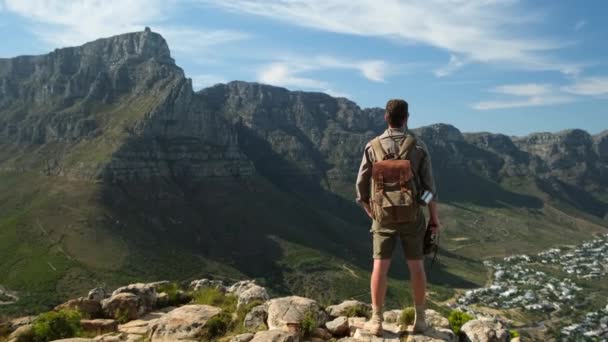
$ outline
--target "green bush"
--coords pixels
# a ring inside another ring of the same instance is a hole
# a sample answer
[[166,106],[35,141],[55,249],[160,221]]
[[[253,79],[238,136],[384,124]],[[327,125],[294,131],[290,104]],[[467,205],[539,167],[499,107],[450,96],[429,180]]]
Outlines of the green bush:
[[114,313],[114,319],[120,324],[124,324],[130,321],[129,313],[128,309],[125,308],[125,309],[118,308]]
[[399,322],[402,326],[406,327],[405,326],[413,324],[415,319],[415,309],[412,307],[407,307],[402,310],[399,320]]
[[366,306],[362,304],[361,304],[349,307],[345,310],[345,316],[350,317],[362,317],[369,318],[371,317],[371,313],[369,307]]
[[231,313],[236,311],[237,302],[238,300],[236,296],[232,295],[227,295],[217,289],[213,288],[205,288],[192,293],[192,303],[197,304],[209,305],[221,308],[224,311],[231,312]]
[[58,311],[53,311],[41,314],[36,319],[33,324],[32,335],[32,342],[45,342],[59,339],[75,337],[82,333],[82,329],[80,323],[81,316],[79,312],[74,310],[62,310]]
[[202,337],[202,341],[216,341],[220,337],[224,336],[229,329],[231,325],[232,321],[232,315],[229,313],[223,311],[218,314],[212,317],[205,323],[204,330]]
[[462,326],[463,325],[467,322],[473,319],[473,317],[466,313],[461,311],[457,311],[455,310],[450,313],[450,314],[448,318],[449,321],[453,331],[457,334],[459,333]]
[[313,331],[317,328],[317,322],[315,313],[311,311],[307,311],[304,315],[302,319],[301,326],[303,336],[307,337],[311,335]]
[[520,337],[520,335],[518,331],[513,329],[511,329],[510,331],[509,329],[510,337],[513,338]]
[[175,306],[187,303],[189,301],[192,299],[189,295],[181,291],[180,286],[176,283],[170,283],[168,284],[162,285],[158,287],[157,292],[159,293],[163,292],[167,294],[167,302],[163,304],[170,306]]

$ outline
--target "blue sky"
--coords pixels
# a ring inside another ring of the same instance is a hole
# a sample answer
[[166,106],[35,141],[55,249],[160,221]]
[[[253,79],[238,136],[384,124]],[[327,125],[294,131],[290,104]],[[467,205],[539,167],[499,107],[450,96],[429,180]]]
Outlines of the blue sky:
[[319,91],[352,99],[362,107],[383,107],[388,98],[405,98],[410,104],[412,127],[439,122],[451,123],[463,131],[487,131],[518,135],[539,131],[556,131],[569,128],[581,128],[595,134],[608,128],[608,29],[604,17],[608,10],[608,2],[603,0],[567,1],[467,0],[258,0],[0,0],[0,57],[45,53],[59,47],[78,45],[97,38],[126,32],[139,31],[148,26],[165,37],[177,62],[193,80],[196,89],[237,79],[272,84],[295,90]]

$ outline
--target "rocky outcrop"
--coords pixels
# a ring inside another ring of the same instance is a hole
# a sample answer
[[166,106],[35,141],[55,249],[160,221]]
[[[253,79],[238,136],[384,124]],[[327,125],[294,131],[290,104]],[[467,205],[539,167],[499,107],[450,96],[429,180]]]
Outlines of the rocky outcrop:
[[84,317],[91,318],[99,318],[102,312],[102,307],[99,300],[86,298],[87,297],[80,297],[82,298],[73,299],[66,302],[56,307],[55,310],[60,310],[65,309],[76,310],[80,312]]
[[[232,327],[240,327],[235,320],[243,317],[239,309],[191,303],[176,307],[158,308],[154,311],[141,316],[139,308],[146,301],[142,298],[153,295],[151,291],[170,284],[166,282],[132,284],[115,289],[110,297],[102,300],[105,314],[115,314],[116,310],[122,310],[119,318],[127,321],[119,325],[116,319],[82,319],[80,323],[87,336],[95,337],[66,339],[61,341],[108,341],[116,342],[145,340],[154,342],[169,341],[191,341],[204,340],[240,342],[260,341],[299,342],[303,341],[318,342],[338,341],[349,342],[389,342],[412,341],[424,342],[487,341],[506,341],[509,335],[505,325],[495,319],[481,317],[467,323],[462,327],[460,340],[452,331],[449,321],[434,310],[426,310],[428,330],[420,334],[414,334],[411,326],[402,326],[400,322],[401,310],[386,310],[383,337],[372,336],[363,329],[368,314],[369,304],[359,301],[349,300],[322,309],[313,299],[296,296],[273,298],[248,310],[241,328],[231,331]],[[19,335],[31,333],[34,317],[25,317],[14,321],[10,342]],[[225,296],[234,296],[235,302],[238,296],[259,285],[251,281],[241,281],[226,287]],[[197,280],[190,285],[210,285],[208,281]],[[71,306],[62,306],[61,309],[75,309]],[[74,303],[84,298],[79,298],[66,303]],[[98,289],[95,293],[103,292]]]
[[206,322],[213,317],[221,312],[221,309],[206,305],[186,305],[171,311],[156,321],[151,327],[151,342],[165,342],[181,340],[197,340],[203,335]]
[[501,322],[487,318],[480,318],[478,319],[469,321],[461,327],[461,340],[464,341],[491,342],[498,342],[509,341],[510,337],[509,333],[505,327]]

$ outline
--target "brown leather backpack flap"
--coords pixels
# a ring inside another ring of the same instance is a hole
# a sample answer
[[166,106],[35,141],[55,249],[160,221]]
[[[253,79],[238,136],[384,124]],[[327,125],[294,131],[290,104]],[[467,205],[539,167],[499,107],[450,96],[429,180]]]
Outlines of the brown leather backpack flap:
[[401,181],[402,174],[406,175],[404,181],[409,181],[413,176],[411,165],[409,160],[383,160],[377,162],[373,164],[372,171],[372,176],[375,182],[392,183]]

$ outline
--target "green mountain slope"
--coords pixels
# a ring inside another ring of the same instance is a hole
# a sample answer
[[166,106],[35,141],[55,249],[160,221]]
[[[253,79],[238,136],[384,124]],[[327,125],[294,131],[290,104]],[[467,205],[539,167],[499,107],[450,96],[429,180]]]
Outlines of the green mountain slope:
[[[191,83],[172,59],[163,37],[147,30],[92,42],[80,47],[57,50],[47,55],[0,60],[0,284],[19,293],[20,300],[15,304],[0,306],[0,311],[10,314],[43,310],[99,284],[113,285],[164,278],[182,280],[205,276],[229,279],[256,278],[277,293],[298,293],[329,303],[337,299],[367,296],[371,245],[368,220],[354,202],[354,182],[364,143],[383,130],[382,109],[361,109],[351,101],[317,93],[295,92],[255,83],[233,82],[193,92]],[[579,130],[519,139],[485,133],[463,134],[452,126],[439,124],[414,130],[431,151],[440,192],[442,217],[446,227],[440,263],[430,270],[434,302],[452,297],[454,288],[482,287],[488,274],[481,261],[513,253],[530,252],[558,244],[585,240],[608,227],[607,170],[603,135],[593,137]],[[407,272],[400,257],[393,266],[389,296],[392,304],[408,302]]]

